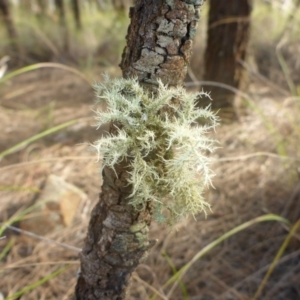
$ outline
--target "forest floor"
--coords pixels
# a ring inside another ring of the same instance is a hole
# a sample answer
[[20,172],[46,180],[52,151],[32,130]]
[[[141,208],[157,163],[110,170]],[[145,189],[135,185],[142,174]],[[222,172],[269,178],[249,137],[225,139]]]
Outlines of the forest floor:
[[[151,224],[151,237],[159,240],[146,261],[139,266],[133,277],[129,299],[149,299],[153,293],[148,284],[160,292],[167,299],[251,299],[289,231],[289,227],[279,222],[266,222],[254,225],[231,237],[194,263],[172,294],[168,294],[168,288],[163,287],[175,270],[185,265],[204,247],[238,225],[268,213],[278,214],[286,218],[293,224],[299,219],[300,209],[299,156],[295,158],[295,151],[299,146],[299,133],[294,125],[298,123],[299,100],[275,93],[272,88],[253,78],[246,93],[251,101],[252,109],[245,105],[239,111],[239,120],[230,124],[222,124],[213,135],[220,143],[220,148],[211,156],[215,159],[212,168],[216,176],[213,181],[215,188],[208,191],[206,196],[212,205],[212,211],[206,219],[203,215],[180,222],[173,231],[165,225],[155,223]],[[21,75],[5,83],[1,89],[0,119],[2,129],[0,133],[0,152],[39,133],[71,120],[77,120],[74,124],[40,139],[27,143],[2,159],[0,165],[1,222],[10,222],[14,227],[32,232],[63,244],[58,244],[17,233],[11,229],[5,230],[6,239],[0,240],[2,252],[0,292],[11,295],[67,266],[67,270],[46,283],[27,291],[21,299],[68,299],[73,293],[78,267],[78,250],[82,245],[85,235],[91,209],[97,200],[101,186],[100,163],[96,163],[95,154],[88,151],[87,143],[96,141],[102,134],[93,127],[94,92],[91,86],[81,78],[64,70],[44,68]],[[300,239],[297,235],[292,240],[266,286],[263,299],[300,299]],[[68,208],[54,207],[29,209],[44,197],[46,184],[53,175],[81,190],[80,202],[64,204]],[[76,247],[69,250],[64,245]],[[9,250],[3,252],[8,244]]]
[[[300,116],[299,35],[293,35],[292,30],[286,29],[292,40],[284,38],[285,44],[282,51],[289,74],[283,72],[276,56],[280,39],[274,40],[273,33],[260,28],[275,28],[281,19],[274,16],[262,14],[258,9],[252,17],[262,16],[259,22],[255,19],[249,53],[248,80],[242,92],[237,93],[236,108],[238,117],[236,121],[221,120],[221,124],[211,136],[219,141],[219,148],[210,156],[214,159],[211,168],[215,174],[212,188],[207,189],[205,196],[212,206],[212,210],[207,217],[201,215],[181,221],[173,229],[153,221],[151,225],[151,239],[159,240],[133,275],[128,298],[132,300],[162,299],[175,300],[251,300],[268,272],[272,270],[258,299],[275,300],[300,300],[300,180]],[[97,65],[86,71],[74,64],[81,72],[52,65],[27,72],[0,83],[0,236],[7,236],[0,240],[0,294],[10,299],[34,300],[41,299],[72,299],[79,265],[78,254],[85,238],[91,210],[97,201],[101,190],[101,162],[97,162],[96,154],[90,151],[88,144],[98,140],[105,132],[105,128],[96,130],[93,110],[105,108],[96,106],[92,84],[102,80],[103,71],[113,76],[122,76],[117,65],[124,42],[127,23],[112,27],[116,20],[107,14],[96,20],[105,24],[94,23],[96,36],[101,42],[101,46],[87,34],[80,37],[98,46],[99,57],[94,60],[87,56],[85,65]],[[203,42],[205,29],[204,22],[199,27],[199,39],[196,43],[191,65],[197,78],[201,78],[201,60],[205,46]],[[190,268],[174,288],[167,282],[177,271],[190,263]],[[44,57],[35,60],[37,53],[46,54],[37,47],[31,47],[31,41],[26,37],[28,50],[37,52],[28,58],[28,62],[53,61]],[[82,56],[90,51],[85,42],[79,42],[75,38],[71,50]],[[269,220],[276,217],[261,217],[272,213],[286,219],[289,223]],[[54,46],[58,47],[53,36],[44,34]],[[52,32],[59,41],[59,36],[53,27]],[[277,254],[275,270],[271,265]],[[298,232],[291,238],[293,229]]]

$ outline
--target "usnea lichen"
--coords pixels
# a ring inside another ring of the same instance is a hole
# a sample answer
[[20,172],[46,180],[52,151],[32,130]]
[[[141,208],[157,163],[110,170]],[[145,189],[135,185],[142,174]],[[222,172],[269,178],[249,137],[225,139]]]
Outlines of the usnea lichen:
[[104,83],[96,85],[96,93],[98,101],[107,104],[107,111],[96,111],[97,128],[106,123],[112,122],[116,128],[116,134],[103,137],[92,145],[97,150],[99,157],[103,155],[103,167],[107,166],[112,168],[123,159],[130,161],[131,167],[129,183],[132,187],[132,192],[130,196],[130,203],[137,209],[142,209],[149,200],[154,206],[154,217],[158,221],[172,224],[182,217],[190,214],[194,215],[202,211],[206,213],[210,206],[203,198],[203,189],[209,184],[213,174],[209,167],[210,160],[207,154],[215,149],[215,141],[206,136],[207,132],[216,127],[218,121],[216,115],[207,108],[196,108],[196,102],[202,97],[209,97],[207,93],[202,92],[194,94],[187,93],[183,88],[169,88],[158,81],[157,93],[153,94],[143,89],[136,79],[111,79],[106,77]]

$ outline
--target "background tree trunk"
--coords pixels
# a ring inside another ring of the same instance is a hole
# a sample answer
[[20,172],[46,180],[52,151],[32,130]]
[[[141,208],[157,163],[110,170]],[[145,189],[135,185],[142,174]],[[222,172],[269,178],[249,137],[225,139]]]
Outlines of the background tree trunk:
[[80,30],[82,28],[81,19],[80,9],[79,0],[72,0],[72,6],[73,12],[75,23],[77,30]]
[[45,19],[47,15],[48,2],[44,0],[37,0],[36,3],[38,5],[38,9],[39,9],[38,15],[40,22],[44,22]]
[[[148,240],[149,227],[151,220],[151,205],[150,201],[143,211],[135,211],[127,198],[133,189],[128,184],[128,171],[131,162],[127,160],[116,166],[116,173],[107,167],[103,171],[103,184],[99,202],[93,210],[84,247],[80,255],[81,269],[76,288],[76,300],[86,299],[117,300],[125,299],[126,292],[131,274],[140,263],[147,256],[147,251],[153,243]],[[200,15],[200,6],[203,0],[175,0],[171,2],[167,0],[137,0],[135,7],[130,10],[131,24],[128,29],[127,44],[123,53],[121,65],[124,77],[130,77],[137,76],[146,89],[155,90],[158,78],[168,85],[175,86],[181,84],[186,76],[187,66],[191,56],[192,42]]]
[[2,16],[2,19],[6,29],[8,37],[10,38],[10,41],[13,48],[16,49],[16,46],[18,35],[12,19],[9,7],[9,4],[7,0],[0,0],[0,12]]
[[61,29],[63,36],[63,51],[67,54],[69,54],[69,34],[67,26],[66,18],[66,14],[65,9],[64,0],[55,0],[55,5],[59,15],[59,21]]
[[[250,17],[252,5],[250,0],[210,0],[209,18],[208,25],[208,37],[205,56],[205,68],[204,81],[214,81],[227,84],[238,89],[243,79],[243,70],[240,61],[245,59],[249,36],[250,28]],[[212,86],[207,89],[209,89],[213,100],[212,105],[213,109],[222,109],[226,108],[232,109],[235,94],[229,91],[216,87]]]

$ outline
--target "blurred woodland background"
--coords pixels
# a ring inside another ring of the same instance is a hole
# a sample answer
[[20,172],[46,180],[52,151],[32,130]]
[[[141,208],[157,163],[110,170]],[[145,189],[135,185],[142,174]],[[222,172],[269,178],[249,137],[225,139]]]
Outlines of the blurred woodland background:
[[[220,141],[220,148],[213,154],[214,188],[207,191],[206,197],[212,205],[212,211],[206,219],[203,215],[180,222],[173,231],[164,224],[151,223],[151,237],[158,240],[150,255],[134,274],[128,299],[195,299],[199,300],[230,299],[300,299],[300,122],[300,0],[211,0],[204,3],[194,45],[193,55],[185,84],[189,91],[211,91],[213,109],[220,112],[221,124],[212,136]],[[99,108],[94,103],[93,83],[101,81],[105,72],[113,77],[121,77],[120,63],[129,21],[128,12],[133,3],[125,0],[0,0],[0,237],[0,263],[0,299],[72,299],[79,264],[78,252],[82,246],[92,207],[97,200],[101,185],[100,163],[95,163],[95,155],[88,151],[87,144],[99,139],[104,131],[94,129],[93,109]],[[176,286],[167,281],[187,264],[189,269]],[[209,104],[199,102],[200,106]]]

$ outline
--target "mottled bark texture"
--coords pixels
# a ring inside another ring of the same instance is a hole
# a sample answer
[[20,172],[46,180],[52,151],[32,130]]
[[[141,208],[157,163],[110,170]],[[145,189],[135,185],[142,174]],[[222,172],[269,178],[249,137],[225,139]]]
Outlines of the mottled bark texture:
[[[139,264],[147,256],[147,251],[153,243],[148,240],[149,227],[151,220],[151,203],[139,211],[134,210],[128,197],[132,191],[132,187],[128,185],[128,172],[131,161],[127,160],[115,166],[116,172],[108,168],[103,169],[103,184],[99,202],[93,210],[84,247],[80,255],[81,269],[76,288],[76,299],[102,300],[121,300],[125,298],[131,274]],[[203,2],[199,0],[172,1],[168,0],[137,0],[135,8],[130,10],[131,22],[127,37],[127,45],[124,50],[121,65],[124,77],[138,76],[141,83],[147,88],[156,87],[158,78],[166,84],[174,86],[181,84],[186,74],[187,66],[191,55],[192,43],[200,13],[200,6]]]
[[[204,80],[209,81],[214,81],[227,84],[238,89],[243,79],[243,69],[240,62],[245,59],[250,29],[250,17],[252,5],[250,0],[210,0],[209,18],[208,27],[208,37],[205,58],[205,71]],[[220,109],[228,108],[232,110],[235,94],[227,90],[217,87],[212,86],[206,89],[209,89],[213,100],[212,105],[213,109]],[[203,103],[199,103],[201,106]]]
[[130,275],[146,254],[146,252],[150,245],[148,238],[148,234],[151,217],[150,207],[147,207],[144,211],[138,212],[128,203],[128,197],[131,192],[131,188],[127,183],[128,170],[126,161],[116,167],[116,172],[106,167],[103,172],[103,179],[102,192],[100,196],[100,200],[97,204],[92,213],[85,245],[80,256],[81,264],[81,272],[79,276],[76,288],[76,299],[94,299],[117,300],[125,299],[126,289],[129,283]]
[[137,1],[135,8],[130,10],[131,23],[127,37],[127,46],[124,50],[121,65],[122,71],[125,78],[137,76],[141,83],[151,85],[156,83],[157,79],[161,79],[163,83],[174,86],[182,83],[186,75],[187,69],[187,65],[190,60],[192,47],[198,21],[200,17],[200,7],[204,1],[200,0],[172,1],[159,1],[146,0],[142,1]]

